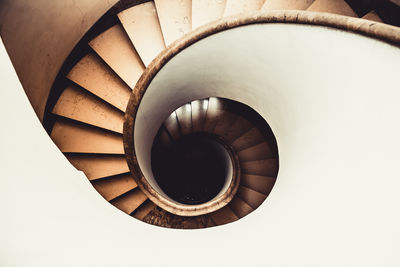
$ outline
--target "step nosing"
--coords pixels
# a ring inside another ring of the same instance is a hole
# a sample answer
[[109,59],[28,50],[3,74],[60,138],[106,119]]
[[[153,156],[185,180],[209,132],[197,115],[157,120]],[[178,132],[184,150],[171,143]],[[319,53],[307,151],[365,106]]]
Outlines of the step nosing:
[[132,174],[128,171],[126,172],[112,174],[105,176],[98,177],[90,179],[89,179],[91,182],[107,180],[107,179],[111,179],[115,178],[119,176],[125,175],[129,175]]
[[61,118],[70,120],[73,122],[75,122],[83,124],[91,127],[95,127],[99,129],[108,131],[114,133],[118,134],[123,135],[123,129],[120,131],[114,130],[110,128],[105,128],[102,126],[98,126],[100,125],[93,124],[87,121],[85,121],[81,119],[74,118],[71,116],[62,115],[57,113],[52,112],[52,114],[56,116]]
[[265,197],[269,196],[264,193],[262,193],[258,191],[248,187],[248,186],[241,184],[239,185],[249,190],[254,191],[265,196]]

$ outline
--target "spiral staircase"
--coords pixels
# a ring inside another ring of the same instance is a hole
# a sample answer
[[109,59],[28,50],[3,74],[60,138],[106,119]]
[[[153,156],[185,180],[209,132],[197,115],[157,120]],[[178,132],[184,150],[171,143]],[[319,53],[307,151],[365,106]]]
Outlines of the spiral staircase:
[[[263,134],[242,116],[233,116],[229,111],[225,112],[218,105],[215,98],[211,98],[206,109],[200,109],[194,116],[191,111],[203,105],[195,102],[189,103],[187,108],[181,108],[174,111],[175,116],[164,123],[165,135],[173,141],[193,131],[192,126],[201,132],[212,133],[227,140],[239,157],[242,177],[239,189],[230,204],[211,213],[200,216],[183,217],[166,211],[153,203],[137,184],[136,170],[129,171],[125,158],[122,139],[124,116],[131,92],[144,70],[159,53],[182,36],[203,25],[224,17],[260,10],[292,9],[328,12],[355,17],[356,13],[343,1],[267,1],[248,1],[149,1],[126,9],[118,13],[119,23],[107,29],[89,42],[91,50],[79,60],[66,76],[72,83],[63,89],[51,112],[56,115],[51,132],[52,139],[75,167],[85,173],[95,188],[105,199],[118,208],[138,219],[163,226],[182,228],[197,228],[219,225],[234,221],[248,214],[262,203],[271,190],[277,175],[277,150],[272,131],[263,139]],[[365,15],[369,20],[382,21],[373,11]],[[272,147],[264,140],[269,138],[273,142]],[[205,117],[205,126],[198,126]]]
[[[128,215],[148,224],[169,228],[190,229],[205,228],[223,225],[236,221],[264,207],[262,212],[266,212],[269,204],[266,200],[279,178],[277,174],[283,159],[290,161],[288,154],[292,144],[279,143],[279,136],[284,136],[274,120],[274,103],[264,110],[259,104],[250,105],[252,97],[242,97],[238,88],[233,88],[231,93],[211,87],[220,79],[201,71],[211,84],[193,81],[193,89],[180,84],[196,70],[189,66],[176,78],[177,68],[186,57],[193,59],[193,54],[206,55],[207,49],[198,44],[206,40],[208,36],[222,36],[227,32],[243,28],[251,30],[254,24],[272,23],[283,24],[316,24],[355,32],[365,36],[371,36],[398,49],[400,39],[398,28],[382,24],[382,19],[375,10],[369,10],[362,16],[363,20],[347,18],[359,16],[346,1],[310,0],[253,0],[249,1],[217,0],[156,0],[152,1],[134,1],[100,19],[74,49],[79,52],[70,54],[54,83],[47,102],[42,122],[54,143],[75,168],[83,172],[94,189],[110,204]],[[207,200],[189,204],[171,197],[180,186],[167,188],[178,166],[169,161],[171,148],[186,140],[194,140],[206,146],[201,138],[220,144],[228,159],[227,177]],[[154,166],[164,170],[171,166],[172,175],[157,184],[157,171]],[[160,97],[160,102],[148,100],[158,93]],[[161,115],[151,116],[159,106]],[[283,157],[278,152],[278,143],[282,147]],[[188,96],[173,98],[179,92]],[[193,65],[201,65],[200,61],[193,60]],[[282,175],[287,175],[287,164]],[[309,113],[310,118],[318,115]],[[271,95],[279,99],[279,94]],[[167,98],[167,91],[172,96]]]
[[[151,61],[170,44],[192,30],[192,19],[195,28],[225,16],[261,9],[262,1],[232,1],[225,3],[218,1],[207,3],[203,1],[150,1],[125,9],[117,15],[121,23],[113,26],[101,33],[88,43],[91,50],[79,60],[66,76],[72,82],[64,88],[51,111],[56,117],[51,117],[52,121],[51,138],[74,166],[85,173],[97,191],[114,206],[138,219],[162,226],[177,228],[199,228],[219,225],[234,221],[246,215],[258,207],[265,199],[271,190],[276,178],[278,169],[276,141],[270,129],[263,131],[240,114],[237,115],[223,108],[225,102],[212,97],[205,102],[195,101],[187,104],[186,108],[177,109],[172,117],[164,123],[165,135],[172,138],[171,143],[180,137],[195,132],[209,133],[224,139],[239,158],[241,182],[235,190],[235,196],[227,206],[221,204],[216,211],[200,216],[182,216],[167,212],[153,203],[138,185],[136,170],[129,171],[123,148],[123,128],[124,116],[130,95],[137,81]],[[219,15],[212,14],[208,10],[220,10]],[[205,110],[202,103],[207,103]]]

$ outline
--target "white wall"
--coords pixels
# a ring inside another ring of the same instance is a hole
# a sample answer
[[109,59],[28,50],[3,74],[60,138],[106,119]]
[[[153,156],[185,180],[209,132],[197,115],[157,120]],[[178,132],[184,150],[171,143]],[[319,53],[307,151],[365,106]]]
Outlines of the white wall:
[[[170,72],[179,66],[179,61],[196,60],[195,52],[209,51],[205,61],[195,61],[204,66],[222,64],[220,55],[241,71],[241,77],[271,77],[264,91],[272,99],[267,107],[260,102],[254,106],[270,123],[278,139],[281,164],[278,180],[270,197],[254,212],[237,222],[219,227],[192,231],[164,229],[144,224],[115,209],[94,190],[83,174],[74,170],[45,133],[27,100],[2,45],[0,50],[2,88],[0,92],[0,112],[2,127],[0,142],[0,266],[155,266],[336,266],[399,266],[400,236],[398,206],[400,202],[399,183],[400,142],[398,73],[400,61],[399,49],[374,40],[334,30],[308,26],[305,30],[293,25],[262,28],[253,25],[242,31],[258,31],[265,39],[249,40],[242,36],[240,44],[235,36],[240,29],[214,36],[179,55],[167,65]],[[229,52],[238,48],[246,49],[267,68],[264,73],[250,71],[261,66],[246,66],[247,58],[232,56]],[[261,95],[248,93],[238,100],[246,102],[257,100]],[[249,48],[255,41],[264,43],[263,49]],[[214,46],[212,42],[227,42],[225,46]],[[187,72],[195,70],[186,65]]]

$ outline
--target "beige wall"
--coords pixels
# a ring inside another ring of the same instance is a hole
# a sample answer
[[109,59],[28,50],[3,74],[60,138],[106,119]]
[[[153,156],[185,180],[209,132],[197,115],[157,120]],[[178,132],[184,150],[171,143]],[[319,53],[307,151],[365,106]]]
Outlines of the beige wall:
[[47,99],[54,80],[61,66],[74,46],[94,23],[111,7],[118,1],[116,0],[37,0],[33,1],[25,0],[1,0],[0,5],[0,33],[5,46],[20,80],[31,103],[38,117],[42,120]]

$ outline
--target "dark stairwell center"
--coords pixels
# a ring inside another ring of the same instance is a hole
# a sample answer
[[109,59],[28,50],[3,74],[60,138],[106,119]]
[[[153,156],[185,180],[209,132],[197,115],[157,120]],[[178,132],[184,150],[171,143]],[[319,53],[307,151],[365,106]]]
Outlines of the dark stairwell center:
[[[198,117],[188,104],[181,106],[170,115],[161,126],[153,142],[151,157],[152,170],[156,181],[161,190],[173,200],[181,204],[190,205],[197,205],[209,202],[217,197],[231,181],[233,176],[240,177],[241,171],[232,166],[239,166],[246,161],[243,157],[243,152],[239,155],[240,151],[249,146],[251,147],[267,140],[273,152],[270,157],[277,157],[276,142],[271,130],[266,121],[256,112],[248,106],[231,100],[220,98],[200,99],[204,115]],[[243,141],[237,138],[244,135]],[[250,133],[255,130],[256,136]],[[242,149],[240,142],[244,142]]]

